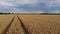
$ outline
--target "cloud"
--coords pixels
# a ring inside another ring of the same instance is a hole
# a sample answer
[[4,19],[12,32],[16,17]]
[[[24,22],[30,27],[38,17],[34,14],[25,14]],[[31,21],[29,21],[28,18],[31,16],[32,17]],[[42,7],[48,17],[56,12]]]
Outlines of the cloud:
[[14,10],[11,10],[10,13],[45,13],[45,12],[41,10],[33,11],[26,11],[22,9],[18,9],[14,8]]
[[18,9],[15,8],[9,12],[12,13],[30,13],[27,11],[22,10],[24,9]]
[[9,3],[16,4],[16,5],[19,4],[26,4],[31,5],[29,4],[33,5],[39,2],[39,0],[1,0],[1,1]]
[[54,0],[55,2],[60,3],[60,0]]
[[33,4],[38,2],[40,0],[16,0],[17,3],[22,4]]
[[54,10],[56,11],[52,11],[51,13],[60,13],[60,11],[58,10]]
[[39,10],[35,11],[30,12],[32,13],[45,13],[45,11]]
[[11,4],[4,2],[0,2],[0,7],[1,5],[6,6],[13,6],[13,4]]
[[[8,11],[11,11],[11,12],[13,11],[13,12],[18,13],[20,12],[20,13],[43,13],[46,12],[46,13],[52,12],[52,13],[55,12],[55,10],[58,10],[58,11],[56,11],[56,12],[59,12],[60,11],[60,0],[2,0],[0,1],[0,11],[3,11],[3,10],[8,12]],[[17,8],[15,9],[15,8]],[[14,9],[14,10],[13,10]],[[8,11],[7,11],[8,10]]]

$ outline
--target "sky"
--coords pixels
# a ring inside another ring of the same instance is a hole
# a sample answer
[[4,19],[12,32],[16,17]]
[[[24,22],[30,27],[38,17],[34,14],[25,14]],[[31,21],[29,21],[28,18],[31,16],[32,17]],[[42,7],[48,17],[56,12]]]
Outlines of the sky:
[[11,12],[16,13],[60,13],[60,0],[0,0],[0,12],[6,12],[9,13],[7,12],[13,13]]

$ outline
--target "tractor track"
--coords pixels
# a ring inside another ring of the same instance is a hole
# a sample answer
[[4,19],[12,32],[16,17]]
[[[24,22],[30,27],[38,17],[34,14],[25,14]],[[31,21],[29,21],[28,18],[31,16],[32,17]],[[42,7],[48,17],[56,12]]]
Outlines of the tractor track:
[[21,19],[17,16],[18,20],[19,19],[21,26],[24,31],[25,34],[29,34],[28,30],[26,28]]
[[15,15],[12,20],[11,20],[9,25],[8,25],[3,33],[3,34],[7,34],[6,33],[13,22],[15,18]]
[[[24,32],[24,34],[29,34],[29,33],[25,26],[20,18],[20,17],[17,16],[17,17],[19,21],[20,25]],[[14,21],[14,20],[16,16],[14,16],[10,22],[10,24],[8,24],[4,31],[3,30],[2,34],[8,34],[5,32],[7,32]]]

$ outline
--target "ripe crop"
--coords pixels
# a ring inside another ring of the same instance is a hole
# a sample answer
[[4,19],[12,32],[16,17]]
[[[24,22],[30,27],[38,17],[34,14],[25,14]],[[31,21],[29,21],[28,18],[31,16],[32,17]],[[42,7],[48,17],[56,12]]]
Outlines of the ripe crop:
[[10,14],[12,15],[0,15],[0,34],[60,34],[60,15],[17,15],[19,14],[14,15]]
[[26,27],[27,30],[28,28],[29,33],[32,34],[60,34],[60,16],[58,15],[20,15],[20,17],[22,21]]

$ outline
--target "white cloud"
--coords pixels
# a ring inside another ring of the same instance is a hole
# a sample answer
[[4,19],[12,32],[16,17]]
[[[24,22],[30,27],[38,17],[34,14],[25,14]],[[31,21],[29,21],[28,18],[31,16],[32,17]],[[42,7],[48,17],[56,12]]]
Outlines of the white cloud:
[[[1,2],[0,3],[0,4],[4,3],[2,4],[4,5],[13,6],[11,4],[15,4],[17,4],[15,5],[21,4],[25,5],[26,4],[34,6],[40,1],[38,0],[0,0],[4,2]],[[10,3],[10,4],[10,5],[7,4],[9,3]],[[6,1],[7,3],[5,3]]]
[[8,3],[4,3],[7,2],[14,2],[16,4],[25,4],[23,5],[27,4],[32,6],[36,6],[38,4],[36,3],[43,2],[49,2],[47,4],[50,8],[50,6],[54,6],[52,5],[56,3],[59,4],[60,4],[60,0],[50,0],[52,1],[48,0],[2,0],[0,1],[5,1],[1,3],[3,3],[3,5],[13,6],[12,5],[12,3],[8,5]]
[[60,6],[60,0],[53,0],[55,4],[59,4]]
[[55,1],[60,3],[60,0],[53,0]]
[[40,0],[17,0],[15,1],[19,4],[35,4]]
[[52,11],[51,13],[60,13],[60,11],[58,10],[54,10],[56,11]]
[[47,2],[47,7],[55,6],[54,5],[54,1],[49,1],[51,2]]
[[14,8],[15,9],[9,12],[12,13],[44,13],[46,12],[41,10],[33,11],[26,11],[22,9],[18,9]]
[[16,5],[20,4],[21,5],[25,5],[36,6],[39,1],[40,0],[16,0],[14,1]]
[[32,13],[45,13],[45,11],[39,10],[35,11],[32,11]]
[[13,4],[8,3],[4,2],[0,2],[0,7],[1,5],[4,6],[13,6]]
[[11,12],[10,10],[10,13],[29,13],[29,11],[25,11],[22,9],[18,9],[14,8]]

